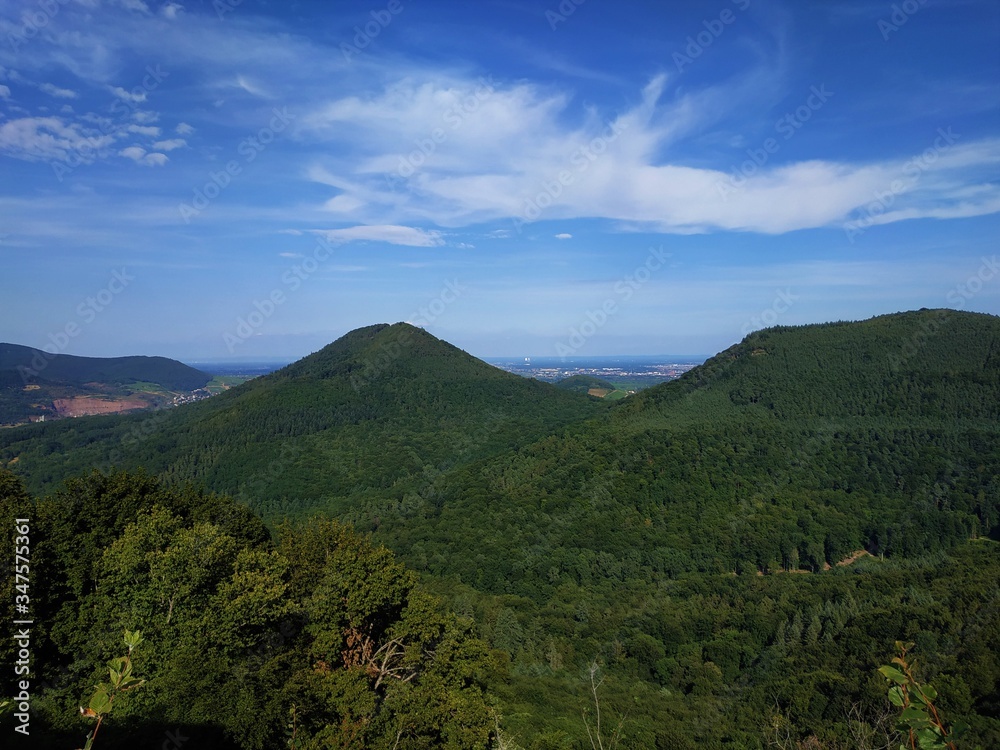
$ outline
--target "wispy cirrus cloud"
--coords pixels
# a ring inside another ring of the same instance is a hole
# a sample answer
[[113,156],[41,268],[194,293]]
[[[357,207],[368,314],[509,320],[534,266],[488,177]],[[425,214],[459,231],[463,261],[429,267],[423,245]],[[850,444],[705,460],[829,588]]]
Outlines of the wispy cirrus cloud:
[[313,230],[334,244],[343,244],[360,241],[383,242],[390,244],[414,247],[437,247],[446,244],[440,232],[407,226],[389,225],[376,225],[368,226],[364,225],[339,229],[325,230]]
[[[236,105],[232,118],[256,113],[261,100],[290,90],[297,116],[292,141],[304,151],[300,189],[311,192],[315,181],[333,189],[309,210],[375,226],[414,225],[456,228],[501,220],[606,219],[622,228],[671,233],[748,231],[773,234],[834,225],[851,219],[894,181],[908,158],[847,159],[819,148],[804,156],[773,158],[729,195],[719,195],[733,159],[745,158],[741,149],[706,159],[690,147],[695,139],[709,140],[721,121],[760,111],[786,87],[789,65],[785,31],[774,31],[773,49],[744,70],[700,87],[672,73],[650,75],[645,86],[635,86],[619,108],[588,104],[570,86],[468,71],[449,64],[416,63],[403,55],[364,56],[350,66],[303,36],[285,34],[271,22],[247,15],[230,25],[167,4],[157,16],[137,0],[102,29],[63,25],[77,11],[69,5],[47,28],[53,48],[38,40],[36,66],[61,64],[133,108],[150,97],[107,80],[114,66],[149,49],[153,39],[169,70],[184,70],[195,79],[189,89],[202,111]],[[988,175],[998,159],[995,141],[969,139],[929,167],[874,220],[878,223],[994,213],[1000,192]],[[125,132],[161,138],[136,108]],[[102,54],[102,65],[85,67],[73,51],[85,43]],[[137,148],[162,153],[182,146],[182,138],[136,143]],[[224,104],[218,98],[219,86],[247,94]],[[187,137],[195,131],[184,112],[174,132]],[[19,149],[21,155],[59,152],[41,144]],[[626,78],[597,76],[602,84],[624,86]],[[66,122],[63,127],[83,133],[86,124]],[[564,59],[552,54],[538,64]],[[582,81],[595,79],[574,69]]]
[[988,180],[1000,161],[1000,139],[950,143],[914,171],[911,157],[859,162],[822,158],[777,163],[754,170],[735,190],[719,190],[732,176],[723,169],[689,165],[682,145],[686,134],[720,117],[719,104],[729,97],[725,86],[667,101],[668,77],[658,75],[644,88],[639,102],[630,109],[602,117],[593,112],[572,118],[567,94],[520,83],[492,83],[486,95],[480,79],[422,81],[404,77],[376,95],[346,97],[320,105],[303,120],[299,135],[322,142],[331,136],[351,146],[350,164],[331,156],[309,170],[312,177],[339,190],[325,208],[346,211],[372,222],[427,220],[450,228],[503,219],[513,220],[602,218],[649,231],[684,234],[720,231],[775,233],[838,225],[898,183],[890,210],[878,211],[878,223],[915,219],[983,215],[1000,211],[1000,188]]
[[74,91],[68,89],[60,88],[50,83],[43,83],[39,85],[39,89],[45,93],[57,98],[75,99],[78,98],[78,94]]

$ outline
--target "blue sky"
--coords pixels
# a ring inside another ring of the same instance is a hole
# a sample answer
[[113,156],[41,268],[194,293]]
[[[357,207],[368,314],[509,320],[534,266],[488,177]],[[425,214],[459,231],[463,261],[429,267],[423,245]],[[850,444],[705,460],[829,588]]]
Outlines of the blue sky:
[[951,307],[1000,314],[1000,6],[995,1],[733,0],[612,3],[608,0],[299,2],[244,0],[0,0],[0,340],[81,355],[162,354],[190,360],[303,356],[359,325],[409,320],[479,356],[715,353],[759,326],[851,319],[922,307]]

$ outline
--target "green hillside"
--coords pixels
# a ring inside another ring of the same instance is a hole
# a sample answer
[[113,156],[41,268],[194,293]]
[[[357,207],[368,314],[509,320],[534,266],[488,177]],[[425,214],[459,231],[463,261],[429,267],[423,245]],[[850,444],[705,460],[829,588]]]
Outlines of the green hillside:
[[914,640],[947,713],[970,723],[973,745],[1000,745],[1000,589],[1000,427],[1000,318],[950,311],[918,311],[862,321],[759,331],[681,378],[612,404],[501,372],[409,325],[374,326],[353,332],[300,362],[207,401],[150,416],[81,419],[0,432],[0,460],[40,493],[89,467],[142,466],[173,484],[189,480],[242,498],[271,524],[319,511],[346,521],[391,549],[486,640],[495,669],[485,678],[509,737],[534,750],[591,747],[580,713],[595,709],[588,674],[598,664],[606,726],[622,720],[622,748],[765,748],[781,741],[834,750],[858,747],[859,731],[892,740],[884,682],[874,670],[891,658],[894,640]]
[[[437,486],[442,506],[416,523],[388,499],[351,516],[362,526],[377,516],[381,535],[400,549],[421,549],[444,564],[428,568],[438,574],[456,574],[486,590],[540,597],[563,581],[580,584],[595,575],[620,579],[695,572],[818,570],[864,548],[877,555],[912,554],[949,547],[977,535],[994,534],[1000,521],[1000,442],[996,440],[1000,413],[1000,321],[992,316],[951,314],[948,330],[900,367],[891,366],[894,351],[918,335],[932,311],[859,322],[757,332],[677,381],[660,385],[620,404],[596,421],[452,472]],[[486,522],[467,526],[472,514]]]
[[163,357],[137,356],[110,358],[97,358],[49,353],[20,345],[0,343],[0,373],[8,382],[14,374],[21,384],[40,382],[74,386],[83,386],[90,383],[102,383],[116,385],[126,385],[138,382],[155,383],[169,390],[189,391],[201,388],[211,380],[210,375],[177,361]]
[[36,492],[93,466],[143,467],[171,479],[190,480],[244,498],[267,516],[301,515],[316,507],[341,513],[359,497],[399,496],[434,481],[442,471],[485,455],[517,449],[560,425],[579,420],[599,411],[602,405],[546,384],[503,372],[414,327],[402,324],[370,326],[350,333],[321,350],[285,368],[199,403],[155,415],[75,420],[71,423],[36,425],[0,436],[0,457],[8,461],[18,456],[17,468]]

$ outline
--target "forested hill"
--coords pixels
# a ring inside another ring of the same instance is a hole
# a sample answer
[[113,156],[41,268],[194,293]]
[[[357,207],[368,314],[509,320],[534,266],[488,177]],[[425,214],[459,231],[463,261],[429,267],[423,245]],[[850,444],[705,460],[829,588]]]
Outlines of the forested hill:
[[637,413],[679,402],[679,398],[697,393],[701,416],[706,415],[702,403],[706,396],[720,409],[750,405],[784,419],[865,417],[876,419],[996,420],[1000,412],[1000,317],[942,309],[920,311],[881,316],[864,321],[766,329],[755,333],[676,380],[646,391],[631,401],[625,412]]
[[[298,363],[206,401],[146,416],[80,419],[0,431],[0,462],[50,498],[36,501],[38,524],[40,569],[77,587],[63,596],[48,647],[75,670],[49,714],[76,717],[76,701],[114,651],[114,628],[143,626],[154,657],[140,665],[151,687],[132,709],[147,720],[169,707],[169,722],[216,729],[240,748],[272,747],[283,715],[323,745],[394,747],[398,719],[427,735],[477,726],[479,734],[446,746],[483,748],[498,721],[531,750],[566,750],[592,746],[580,715],[594,707],[596,670],[606,728],[622,720],[622,748],[863,748],[859,735],[896,747],[879,665],[891,658],[894,640],[914,640],[947,714],[973,725],[969,746],[1000,747],[1000,592],[996,587],[1000,527],[1000,318],[949,311],[920,311],[863,321],[760,331],[682,377],[613,405],[496,370],[410,325],[374,326],[353,332]],[[425,606],[399,620],[412,578],[379,579],[384,551],[374,557],[334,523],[294,534],[274,553],[253,523],[246,541],[230,513],[212,516],[219,503],[171,486],[192,479],[211,490],[235,493],[269,522],[324,512],[387,545],[486,639],[491,667],[459,655],[483,649],[432,618]],[[370,608],[389,644],[398,636],[426,646],[429,678],[397,692],[357,658],[372,619],[345,620],[337,602],[366,609],[377,599],[390,609]],[[128,475],[90,475],[50,492],[61,478],[111,466],[146,468],[169,483]],[[503,717],[487,717],[479,677],[482,673]],[[0,500],[6,481],[19,509],[24,491],[0,471]],[[212,574],[196,591],[181,583],[197,571]],[[361,727],[380,738],[366,744],[348,736]],[[203,553],[219,548],[224,565],[204,564]],[[95,650],[87,633],[103,633]],[[263,647],[277,631],[279,648]]]
[[0,343],[0,378],[20,385],[43,382],[74,386],[82,386],[93,383],[124,385],[140,382],[154,383],[168,390],[189,391],[204,387],[211,379],[210,375],[177,361],[163,357],[137,356],[110,358],[83,357],[63,354],[53,354],[29,347],[14,344]]
[[377,517],[381,534],[398,549],[416,550],[434,573],[459,575],[486,589],[539,597],[561,584],[609,577],[622,581],[691,572],[821,570],[862,549],[878,555],[914,555],[950,547],[974,536],[996,534],[1000,525],[1000,367],[1000,318],[944,311],[921,311],[865,321],[760,331],[681,378],[640,393],[588,425],[453,472],[436,488],[442,509],[418,522],[387,500],[354,517],[363,526]]
[[603,408],[591,399],[501,371],[409,324],[360,328],[294,364],[208,400],[154,415],[76,420],[71,424],[34,425],[0,435],[0,462],[18,459],[15,467],[33,490],[42,491],[63,479],[94,467],[143,467],[173,480],[192,480],[244,498],[267,516],[300,515],[315,507],[337,508],[352,498],[422,487],[444,470],[483,456],[518,448],[563,425],[597,413]]

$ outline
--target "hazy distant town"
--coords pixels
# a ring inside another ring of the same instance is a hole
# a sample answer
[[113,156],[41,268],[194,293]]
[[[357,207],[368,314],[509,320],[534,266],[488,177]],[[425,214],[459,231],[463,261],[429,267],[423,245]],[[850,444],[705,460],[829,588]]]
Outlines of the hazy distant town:
[[578,375],[587,375],[603,379],[631,390],[638,390],[679,377],[704,361],[706,357],[681,357],[619,356],[617,357],[561,358],[520,358],[486,359],[490,364],[510,372],[548,382],[554,382]]

